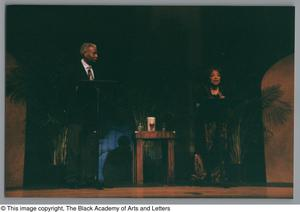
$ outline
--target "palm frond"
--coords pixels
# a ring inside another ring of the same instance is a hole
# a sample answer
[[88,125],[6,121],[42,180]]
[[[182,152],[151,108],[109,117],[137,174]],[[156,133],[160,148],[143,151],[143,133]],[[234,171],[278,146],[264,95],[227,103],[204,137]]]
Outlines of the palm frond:
[[264,109],[272,106],[272,104],[276,101],[281,97],[282,97],[283,93],[283,92],[280,87],[282,87],[279,85],[275,85],[267,87],[262,90],[261,100],[262,104],[262,108]]
[[292,108],[290,104],[290,103],[287,102],[280,99],[283,95],[283,91],[281,90],[279,85],[276,85],[265,88],[262,92],[262,108],[264,112],[263,113],[263,120],[265,123],[269,123],[272,125],[279,125],[283,124],[287,121],[288,117],[288,115],[292,112]]
[[20,103],[18,102],[24,103],[26,100],[26,89],[27,91],[25,75],[24,70],[20,68],[16,68],[9,73],[6,78],[6,97],[7,95],[10,99],[12,101],[16,103]]

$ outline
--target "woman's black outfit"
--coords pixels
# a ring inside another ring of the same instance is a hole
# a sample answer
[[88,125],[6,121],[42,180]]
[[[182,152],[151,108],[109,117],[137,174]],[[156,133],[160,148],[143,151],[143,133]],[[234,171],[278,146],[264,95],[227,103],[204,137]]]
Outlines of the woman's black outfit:
[[202,172],[205,176],[206,180],[210,183],[217,184],[221,184],[227,181],[228,177],[227,175],[228,153],[228,141],[227,116],[227,97],[225,97],[221,88],[219,88],[220,93],[216,95],[212,95],[209,87],[204,87],[201,93],[198,94],[200,98],[196,102],[196,125],[195,129],[196,133],[196,154],[199,154],[203,162],[204,168]]

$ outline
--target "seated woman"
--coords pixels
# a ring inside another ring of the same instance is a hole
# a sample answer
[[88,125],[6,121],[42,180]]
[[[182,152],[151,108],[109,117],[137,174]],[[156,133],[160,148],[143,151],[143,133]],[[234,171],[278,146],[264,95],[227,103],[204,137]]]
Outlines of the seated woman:
[[197,116],[196,114],[196,150],[194,164],[195,162],[195,172],[192,179],[197,182],[207,182],[213,184],[222,184],[226,182],[228,178],[226,169],[228,156],[227,141],[227,126],[226,121],[227,105],[225,100],[226,98],[223,88],[221,86],[221,76],[220,69],[216,68],[211,68],[209,71],[209,83],[202,86],[202,92],[198,94],[198,100],[196,103]]

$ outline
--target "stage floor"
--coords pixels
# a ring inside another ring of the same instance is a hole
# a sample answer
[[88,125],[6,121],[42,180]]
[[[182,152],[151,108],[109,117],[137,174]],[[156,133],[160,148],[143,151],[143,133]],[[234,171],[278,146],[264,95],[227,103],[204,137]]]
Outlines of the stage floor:
[[25,189],[8,190],[4,193],[6,197],[46,197],[89,198],[293,198],[293,187],[274,187],[252,186],[230,187],[231,188],[213,187],[187,186],[163,186],[161,187],[124,187],[106,188],[102,190],[92,189],[94,188],[70,189],[61,188],[57,189]]

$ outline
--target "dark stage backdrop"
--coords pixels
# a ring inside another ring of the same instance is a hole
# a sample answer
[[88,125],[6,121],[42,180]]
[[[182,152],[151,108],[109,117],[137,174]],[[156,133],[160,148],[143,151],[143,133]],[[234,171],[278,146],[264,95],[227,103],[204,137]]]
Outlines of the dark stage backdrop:
[[[59,129],[51,120],[64,121],[59,100],[59,88],[58,83],[66,66],[80,61],[79,48],[82,43],[88,41],[98,44],[100,55],[99,69],[101,78],[119,80],[122,88],[115,99],[118,113],[127,120],[126,124],[134,130],[133,117],[127,114],[132,114],[132,107],[146,101],[144,108],[149,115],[154,115],[166,121],[168,129],[177,130],[176,157],[176,175],[178,182],[188,180],[192,170],[192,154],[195,141],[192,126],[194,87],[203,82],[204,70],[213,63],[222,67],[224,79],[224,85],[235,98],[246,100],[261,96],[261,80],[264,73],[271,65],[281,58],[294,52],[294,8],[290,7],[178,7],[120,6],[18,6],[11,5],[6,8],[6,52],[14,56],[24,71],[25,96],[27,104],[26,141],[24,182],[27,186],[49,184],[55,178],[51,163],[53,145],[51,141]],[[259,107],[253,109],[258,111],[251,124],[251,130],[245,138],[246,147],[244,169],[245,180],[250,183],[265,183],[264,144],[263,131]]]

